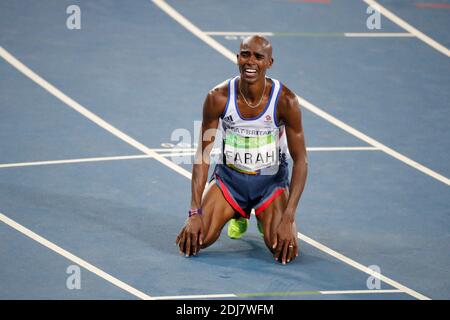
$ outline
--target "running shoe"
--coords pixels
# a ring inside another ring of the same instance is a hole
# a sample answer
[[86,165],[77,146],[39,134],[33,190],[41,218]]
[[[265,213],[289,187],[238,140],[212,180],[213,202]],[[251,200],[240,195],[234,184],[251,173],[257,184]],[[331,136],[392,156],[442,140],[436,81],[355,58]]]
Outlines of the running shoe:
[[243,234],[247,231],[248,224],[248,220],[246,218],[242,217],[238,219],[232,219],[229,221],[228,230],[228,236],[232,239],[236,239],[241,238]]

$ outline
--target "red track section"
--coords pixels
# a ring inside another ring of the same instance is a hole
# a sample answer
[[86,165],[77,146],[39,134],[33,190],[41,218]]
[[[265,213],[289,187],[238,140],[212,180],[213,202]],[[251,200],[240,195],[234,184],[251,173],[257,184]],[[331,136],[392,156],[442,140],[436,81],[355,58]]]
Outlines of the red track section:
[[450,9],[450,4],[436,3],[416,3],[416,7],[418,8],[425,9],[427,8],[432,9]]

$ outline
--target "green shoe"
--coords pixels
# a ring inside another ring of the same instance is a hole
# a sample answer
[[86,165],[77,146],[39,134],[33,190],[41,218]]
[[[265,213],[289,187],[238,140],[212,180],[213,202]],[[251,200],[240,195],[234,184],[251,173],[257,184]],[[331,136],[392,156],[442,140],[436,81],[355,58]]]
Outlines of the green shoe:
[[237,239],[241,237],[246,232],[248,225],[248,221],[246,218],[242,217],[238,219],[232,219],[229,221],[228,230],[228,236],[232,239]]
[[262,236],[264,236],[264,233],[263,228],[260,222],[258,220],[257,222],[257,228],[259,232],[261,235]]

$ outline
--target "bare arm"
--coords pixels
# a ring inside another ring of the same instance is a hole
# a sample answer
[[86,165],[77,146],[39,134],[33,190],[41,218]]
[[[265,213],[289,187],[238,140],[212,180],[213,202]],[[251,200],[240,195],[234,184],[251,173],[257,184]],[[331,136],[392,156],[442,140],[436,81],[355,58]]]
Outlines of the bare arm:
[[293,169],[291,178],[288,202],[283,218],[290,222],[295,222],[295,214],[300,198],[305,186],[307,175],[307,157],[304,133],[303,128],[301,110],[297,97],[291,92],[287,92],[284,107],[280,111],[280,119],[284,122],[286,131],[288,146],[293,162]]
[[278,107],[280,120],[285,126],[288,148],[293,160],[293,168],[287,205],[284,211],[280,222],[275,232],[273,242],[274,256],[276,260],[281,259],[283,264],[292,260],[298,255],[298,248],[297,231],[295,221],[295,214],[298,203],[305,186],[307,174],[307,158],[300,106],[296,96],[286,88],[283,88],[283,95],[280,99]]
[[[223,88],[218,87],[209,92],[205,100],[203,107],[203,117],[201,129],[200,139],[193,166],[191,188],[191,209],[201,209],[202,196],[207,180],[210,161],[210,153],[213,146],[217,127],[226,102],[227,96],[223,94]],[[188,218],[184,226],[178,235],[176,241],[180,249],[180,253],[189,256],[198,252],[204,240],[203,223],[201,215],[196,214]]]
[[223,108],[217,107],[221,103],[220,99],[214,91],[211,91],[205,99],[203,110],[203,117],[201,129],[200,139],[197,150],[193,167],[191,190],[192,194],[191,199],[191,208],[200,208],[202,196],[208,177],[208,173],[210,161],[210,153],[214,143],[216,130],[218,126],[220,116],[223,111]]

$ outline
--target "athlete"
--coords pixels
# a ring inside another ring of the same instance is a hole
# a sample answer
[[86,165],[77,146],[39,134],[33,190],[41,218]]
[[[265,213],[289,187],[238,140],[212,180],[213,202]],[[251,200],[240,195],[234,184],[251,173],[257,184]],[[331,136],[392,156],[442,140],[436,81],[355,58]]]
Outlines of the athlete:
[[[176,239],[181,254],[188,256],[195,255],[202,249],[208,247],[217,240],[225,224],[230,221],[228,235],[232,238],[239,238],[246,230],[247,222],[253,209],[266,245],[272,253],[275,260],[284,264],[291,262],[298,256],[297,231],[295,220],[296,209],[305,185],[307,174],[307,158],[300,106],[296,95],[277,80],[266,77],[266,72],[273,64],[271,43],[263,36],[250,36],[242,41],[237,58],[240,75],[217,86],[209,92],[204,103],[200,140],[193,167],[191,190],[192,194],[189,216]],[[211,150],[215,140],[220,135],[215,131],[219,126],[221,139],[221,161],[216,165],[212,178],[207,186]],[[293,161],[292,175],[290,181],[287,159],[290,155]]]

